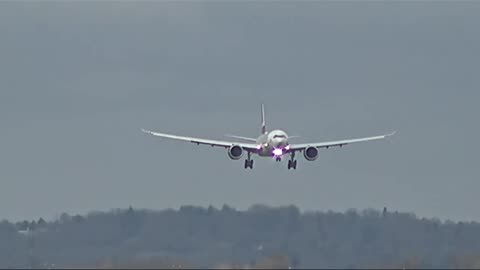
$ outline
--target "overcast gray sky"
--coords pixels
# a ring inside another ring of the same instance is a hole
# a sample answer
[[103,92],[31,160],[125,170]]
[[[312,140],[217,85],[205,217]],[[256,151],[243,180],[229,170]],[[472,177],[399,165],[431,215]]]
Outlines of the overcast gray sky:
[[[0,218],[21,219],[53,218],[63,212],[72,214],[129,207],[161,209],[189,204],[221,207],[224,203],[242,210],[256,203],[275,205],[296,204],[303,210],[342,211],[351,208],[387,208],[445,220],[480,220],[478,195],[480,190],[478,103],[480,99],[480,1],[394,2],[390,1],[354,2],[209,2],[5,2],[0,3]],[[258,136],[261,102],[266,103],[268,128],[284,128],[290,135],[301,135],[295,142],[318,141],[375,135],[397,130],[398,134],[386,141],[372,142],[321,151],[318,161],[309,162],[300,156],[297,171],[288,171],[286,164],[257,158],[253,171],[243,169],[243,161],[229,161],[225,150],[157,139],[139,132],[143,128],[184,135],[221,139],[228,133],[246,136]]]

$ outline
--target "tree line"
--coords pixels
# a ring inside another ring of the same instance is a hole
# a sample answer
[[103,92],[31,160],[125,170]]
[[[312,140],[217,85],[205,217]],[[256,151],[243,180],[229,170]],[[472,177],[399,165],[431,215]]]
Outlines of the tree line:
[[49,221],[44,220],[12,222],[4,220],[0,223],[0,268],[59,268],[82,267],[113,268],[192,268],[253,268],[391,268],[480,268],[480,223],[443,221],[434,218],[430,219],[417,217],[413,214],[371,209],[361,210],[350,209],[342,213],[330,211],[302,212],[295,206],[271,207],[264,205],[254,205],[243,212],[226,205],[219,209],[212,207],[183,206],[178,209],[152,210],[129,208],[71,216],[65,213],[55,220]]

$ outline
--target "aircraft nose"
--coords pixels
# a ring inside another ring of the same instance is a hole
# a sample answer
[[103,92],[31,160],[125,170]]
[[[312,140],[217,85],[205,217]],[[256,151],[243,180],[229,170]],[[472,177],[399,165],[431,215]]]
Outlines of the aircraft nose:
[[274,137],[274,141],[276,145],[281,146],[286,144],[286,138],[277,138],[279,137],[275,138]]

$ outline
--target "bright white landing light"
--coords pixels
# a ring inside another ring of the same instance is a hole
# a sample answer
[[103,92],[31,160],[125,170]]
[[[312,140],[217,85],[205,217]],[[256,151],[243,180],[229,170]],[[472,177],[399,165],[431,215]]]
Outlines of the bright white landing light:
[[283,153],[282,149],[277,148],[273,150],[273,152],[274,156],[281,156]]

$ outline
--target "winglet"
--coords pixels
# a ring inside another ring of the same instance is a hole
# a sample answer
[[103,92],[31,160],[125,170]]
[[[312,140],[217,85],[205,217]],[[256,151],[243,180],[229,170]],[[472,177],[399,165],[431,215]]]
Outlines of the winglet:
[[142,128],[141,127],[141,131],[148,134],[152,134],[152,132],[144,129]]
[[384,135],[385,138],[388,137],[395,135],[397,131],[394,131],[390,133]]

